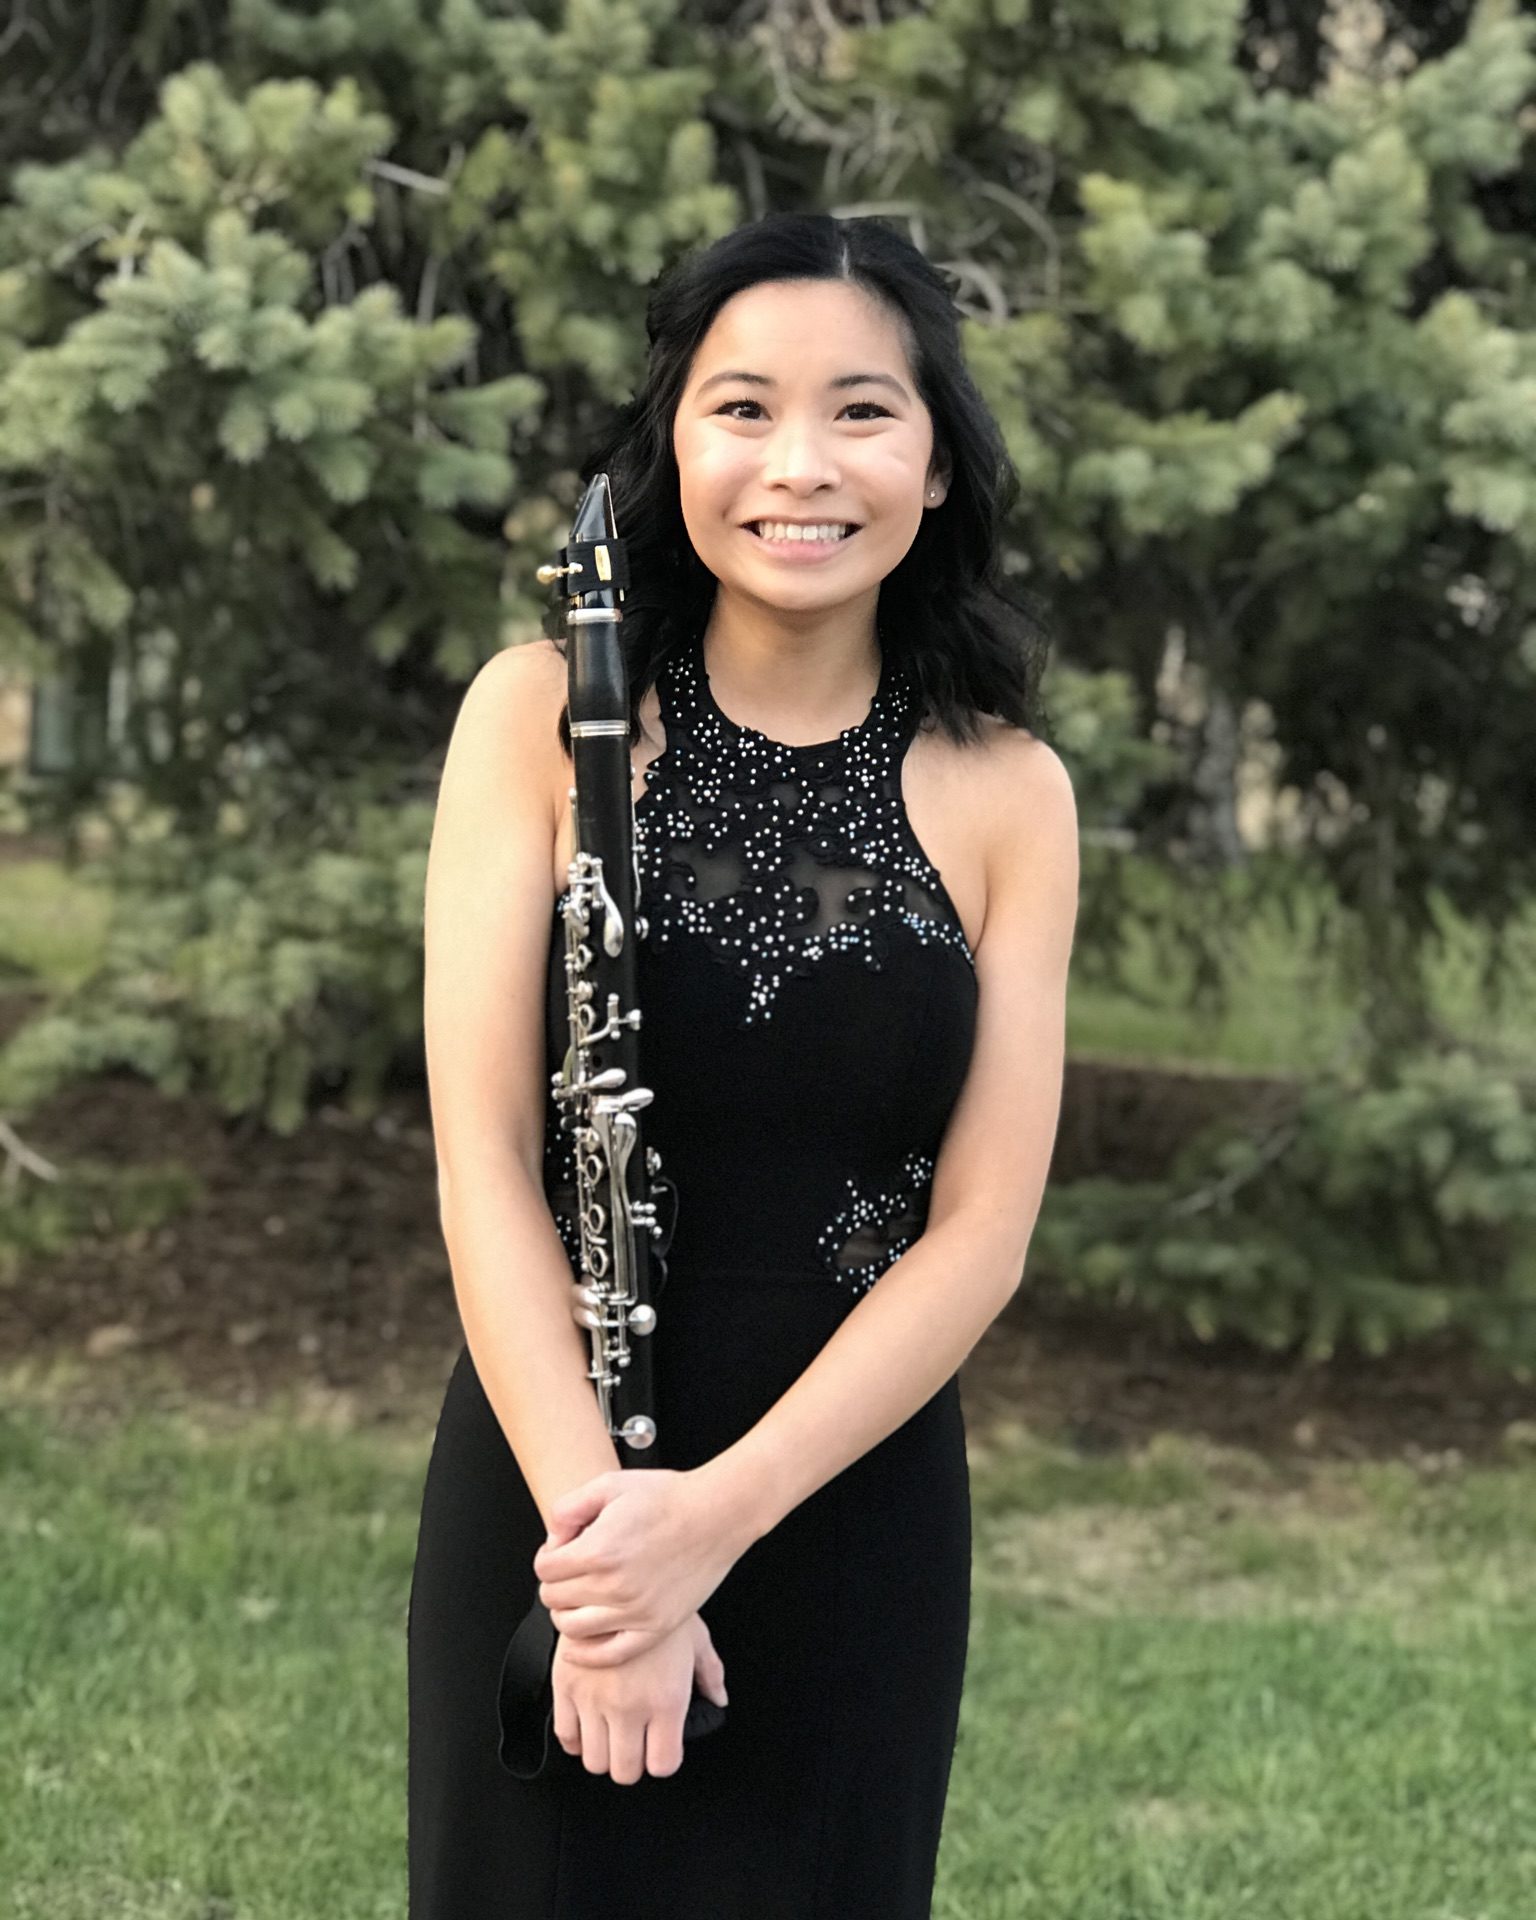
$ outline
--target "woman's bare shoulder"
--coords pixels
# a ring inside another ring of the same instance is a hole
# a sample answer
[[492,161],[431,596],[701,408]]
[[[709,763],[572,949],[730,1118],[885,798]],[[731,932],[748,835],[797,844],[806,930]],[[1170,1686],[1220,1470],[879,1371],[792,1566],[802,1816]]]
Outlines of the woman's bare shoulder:
[[1077,835],[1075,795],[1068,767],[1051,745],[1029,729],[997,721],[992,733],[981,777],[993,856],[1008,859],[1037,849],[1052,841],[1075,844]]
[[555,643],[547,637],[540,637],[503,647],[487,659],[476,672],[472,685],[481,685],[496,698],[555,699],[556,712],[564,700],[567,686],[567,661]]
[[1048,760],[1060,762],[1051,747],[1033,731],[989,713],[976,713],[976,738],[958,742],[931,719],[922,730],[927,752],[952,780],[983,789],[996,782],[1011,787],[1020,777],[1041,777],[1035,770]]
[[964,810],[973,822],[981,855],[990,873],[1053,839],[1076,841],[1076,815],[1073,788],[1068,768],[1052,746],[1032,730],[989,714],[979,716],[980,738],[963,746],[951,745],[954,795],[963,795]]
[[552,641],[542,637],[503,648],[480,665],[466,690],[455,729],[455,740],[449,754],[471,752],[501,760],[510,752],[542,774],[553,775],[555,758],[561,754],[556,725],[568,691],[566,661]]

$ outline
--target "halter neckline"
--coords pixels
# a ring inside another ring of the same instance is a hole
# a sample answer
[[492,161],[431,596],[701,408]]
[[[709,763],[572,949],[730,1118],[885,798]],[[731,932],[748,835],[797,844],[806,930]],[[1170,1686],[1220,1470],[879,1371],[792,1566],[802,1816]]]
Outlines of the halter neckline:
[[793,744],[776,741],[758,729],[733,721],[719,706],[714,696],[704,662],[701,631],[692,638],[691,649],[700,697],[707,710],[722,726],[728,735],[764,743],[777,752],[790,755],[825,754],[847,745],[872,730],[884,709],[892,680],[892,670],[889,657],[882,648],[880,670],[876,689],[863,720],[842,730],[834,738],[818,742]]

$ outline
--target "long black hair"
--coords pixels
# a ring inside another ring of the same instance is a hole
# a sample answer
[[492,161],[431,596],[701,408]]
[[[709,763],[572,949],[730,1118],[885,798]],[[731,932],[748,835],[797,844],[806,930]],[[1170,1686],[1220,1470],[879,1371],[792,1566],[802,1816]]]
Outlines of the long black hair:
[[[720,307],[738,292],[767,281],[836,280],[861,287],[890,310],[902,332],[917,389],[933,420],[935,464],[950,476],[945,500],[927,511],[910,549],[882,584],[876,619],[882,654],[910,677],[920,725],[931,719],[961,745],[980,738],[980,713],[1039,732],[1039,686],[1049,642],[1038,607],[1024,605],[1003,590],[999,540],[1020,485],[999,429],[965,366],[953,297],[944,276],[904,234],[876,218],[785,211],[747,223],[672,266],[654,283],[647,305],[648,364],[642,391],[620,411],[618,428],[581,468],[583,484],[603,469],[610,475],[618,530],[627,547],[632,586],[625,591],[621,631],[630,683],[632,745],[639,739],[638,707],[668,653],[705,629],[718,583],[692,547],[683,516],[671,430],[692,362]],[[570,755],[568,710],[561,710],[561,747]]]

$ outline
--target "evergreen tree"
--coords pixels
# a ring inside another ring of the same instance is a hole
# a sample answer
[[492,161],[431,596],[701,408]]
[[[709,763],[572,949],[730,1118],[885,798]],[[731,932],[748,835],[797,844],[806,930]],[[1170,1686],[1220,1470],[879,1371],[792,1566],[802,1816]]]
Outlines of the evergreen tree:
[[[1266,77],[1261,20],[1225,0],[1039,10],[1015,0],[940,0],[865,26],[806,3],[740,30],[720,9],[643,0],[559,0],[514,14],[476,0],[298,7],[250,0],[200,18],[202,61],[185,66],[187,25],[121,28],[119,123],[162,54],[177,64],[132,136],[61,154],[62,89],[0,203],[0,650],[121,695],[122,746],[82,765],[64,803],[86,802],[103,770],[129,771],[189,825],[214,820],[230,797],[290,811],[358,765],[410,770],[443,741],[459,686],[495,646],[538,632],[545,602],[532,578],[566,523],[577,463],[640,374],[644,289],[666,260],[766,207],[815,205],[900,219],[952,276],[972,364],[1001,418],[1024,485],[1011,561],[1043,595],[1072,665],[1126,675],[1139,732],[1173,762],[1139,805],[1119,778],[1087,781],[1184,860],[1232,858],[1238,756],[1267,730],[1291,832],[1350,906],[1381,1037],[1422,1030],[1421,962],[1440,897],[1499,926],[1531,891],[1532,721],[1531,249],[1526,124],[1536,71],[1530,19],[1494,3],[1446,47],[1440,17],[1301,93]],[[1070,712],[1109,711],[1118,696],[1063,677]]]
[[[968,344],[1028,486],[1021,545],[1079,665],[1126,669],[1141,692],[1144,727],[1186,736],[1185,769],[1158,822],[1186,857],[1234,857],[1233,780],[1243,740],[1270,731],[1295,830],[1352,912],[1360,986],[1385,1049],[1425,1031],[1422,959],[1436,932],[1438,897],[1499,929],[1530,895],[1536,873],[1536,772],[1525,744],[1536,730],[1536,501],[1530,228],[1496,224],[1509,198],[1480,199],[1488,185],[1531,176],[1526,131],[1536,77],[1535,22],[1500,4],[1479,9],[1463,42],[1397,80],[1339,72],[1311,99],[1255,88],[1233,59],[1241,13],[1226,1],[1037,13],[984,0],[941,0],[885,26],[837,35],[796,95],[799,124],[843,165],[853,161],[940,236],[973,317]],[[1159,700],[1173,635],[1198,695],[1193,726]]]

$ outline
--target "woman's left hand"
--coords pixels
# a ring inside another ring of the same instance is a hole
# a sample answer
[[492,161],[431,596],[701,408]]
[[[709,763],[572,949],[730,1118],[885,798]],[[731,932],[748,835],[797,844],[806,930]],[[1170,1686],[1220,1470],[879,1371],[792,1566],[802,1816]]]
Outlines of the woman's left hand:
[[698,1472],[647,1468],[608,1470],[562,1496],[551,1509],[549,1537],[533,1559],[541,1599],[567,1644],[566,1656],[578,1664],[617,1665],[646,1650],[688,1619],[713,1593],[742,1552],[745,1543],[708,1482]]

